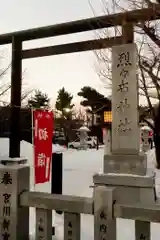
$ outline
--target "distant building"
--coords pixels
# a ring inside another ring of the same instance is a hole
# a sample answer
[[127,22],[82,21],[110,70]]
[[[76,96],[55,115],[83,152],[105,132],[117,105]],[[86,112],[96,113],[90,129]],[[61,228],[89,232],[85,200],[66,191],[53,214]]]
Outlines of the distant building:
[[103,129],[105,128],[109,128],[109,129],[111,128],[112,116],[111,108],[111,104],[107,105],[106,107],[106,105],[98,109],[94,114],[94,126],[90,125],[91,132],[89,133],[93,136],[97,136],[99,140],[100,143],[103,143]]
[[94,115],[94,125],[100,125],[102,127],[106,127],[111,125],[112,121],[112,116],[111,105],[109,106],[104,106],[99,109]]

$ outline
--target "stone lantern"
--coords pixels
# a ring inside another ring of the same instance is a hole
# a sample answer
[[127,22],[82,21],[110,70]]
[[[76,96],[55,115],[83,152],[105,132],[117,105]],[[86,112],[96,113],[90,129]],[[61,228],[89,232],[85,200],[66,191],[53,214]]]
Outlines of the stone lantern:
[[78,129],[80,137],[80,148],[83,149],[87,149],[87,144],[86,139],[88,135],[89,130],[90,131],[85,125],[83,126]]

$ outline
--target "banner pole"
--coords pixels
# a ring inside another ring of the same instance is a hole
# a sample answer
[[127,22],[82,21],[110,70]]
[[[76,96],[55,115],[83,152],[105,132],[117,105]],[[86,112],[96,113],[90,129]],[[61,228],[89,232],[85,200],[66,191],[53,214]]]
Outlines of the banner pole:
[[31,108],[31,112],[32,124],[32,140],[33,154],[33,166],[30,167],[33,167],[33,190],[35,191],[36,186],[35,181],[35,162],[34,155],[35,157],[34,150],[34,108]]

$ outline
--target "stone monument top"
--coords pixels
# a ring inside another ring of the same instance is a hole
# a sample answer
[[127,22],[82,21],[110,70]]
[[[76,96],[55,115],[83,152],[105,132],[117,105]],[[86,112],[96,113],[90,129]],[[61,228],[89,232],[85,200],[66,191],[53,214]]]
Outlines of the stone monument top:
[[144,175],[146,174],[146,158],[144,154],[140,152],[140,130],[139,125],[138,102],[138,90],[137,65],[138,59],[137,52],[137,48],[135,43],[127,44],[112,47],[112,119],[111,154],[105,155],[104,158],[104,173],[122,173]]

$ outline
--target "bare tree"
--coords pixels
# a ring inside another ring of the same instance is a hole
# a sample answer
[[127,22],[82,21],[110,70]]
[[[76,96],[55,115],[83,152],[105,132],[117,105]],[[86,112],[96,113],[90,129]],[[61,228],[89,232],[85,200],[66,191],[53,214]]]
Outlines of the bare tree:
[[[138,51],[139,67],[138,72],[139,86],[139,90],[140,100],[145,100],[147,106],[141,114],[140,119],[146,122],[153,130],[154,136],[154,140],[156,152],[157,168],[160,169],[160,21],[156,20],[152,22],[139,23],[134,27],[135,37],[135,42],[137,43]],[[129,0],[125,1],[121,0],[112,0],[112,5],[110,1],[104,0],[100,0],[103,10],[105,14],[109,14],[117,12],[150,7],[156,8],[156,4],[160,4],[160,0],[153,1],[149,0]],[[111,71],[111,49],[103,49],[99,51],[95,51],[96,58],[97,60],[96,65],[98,74],[100,78],[104,83],[106,88],[111,89],[112,80]],[[106,30],[96,31],[96,38],[102,38],[108,36],[117,36],[121,34],[121,27],[115,27],[110,30]],[[153,118],[153,124],[147,120],[148,113]],[[94,15],[96,15],[94,8],[90,3]]]
[[[9,98],[11,88],[11,84],[9,80],[8,81],[9,72],[11,65],[12,64],[8,64],[6,67],[2,67],[2,65],[4,64],[0,64],[0,123],[3,125],[6,118],[6,109],[9,109],[10,107],[10,101],[9,103],[10,96]],[[26,101],[32,92],[34,90],[27,86],[28,85],[24,82],[24,78],[26,75],[26,69],[25,69],[22,74],[22,79],[23,83],[22,86],[22,95],[21,99],[22,103],[22,107],[26,107],[27,103]],[[0,56],[1,63],[4,59],[5,58],[2,53]]]

